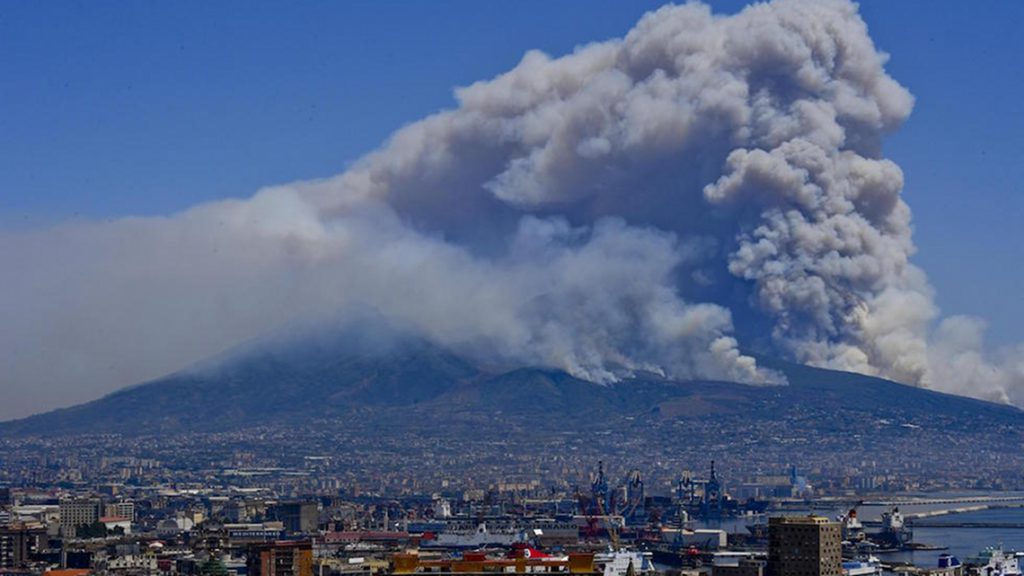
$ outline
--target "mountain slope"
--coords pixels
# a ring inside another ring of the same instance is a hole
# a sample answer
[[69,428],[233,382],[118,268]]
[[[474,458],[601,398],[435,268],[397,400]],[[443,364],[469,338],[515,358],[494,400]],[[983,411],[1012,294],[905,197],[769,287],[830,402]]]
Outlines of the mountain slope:
[[430,401],[478,372],[476,368],[457,357],[422,341],[406,339],[368,347],[365,341],[355,345],[346,338],[327,346],[320,342],[308,347],[292,344],[279,348],[261,348],[228,361],[223,365],[180,372],[148,383],[126,388],[89,403],[0,424],[1,434],[43,433],[48,434],[95,432],[148,433],[193,430],[225,430],[270,421],[279,423],[298,422],[314,417],[340,416],[359,408],[407,405]]
[[486,371],[447,351],[417,339],[359,332],[340,337],[263,345],[218,361],[214,366],[186,371],[122,390],[90,403],[0,424],[0,434],[7,436],[40,434],[51,435],[107,432],[141,434],[229,430],[265,424],[294,424],[355,417],[387,421],[399,433],[408,414],[415,414],[418,421],[445,425],[463,418],[515,421],[532,426],[571,428],[627,417],[662,420],[737,417],[754,421],[791,420],[821,431],[842,433],[843,421],[859,419],[936,423],[952,430],[967,430],[980,425],[1024,425],[1024,413],[1015,408],[931,391],[861,375],[801,366],[767,358],[762,361],[788,375],[788,386],[756,387],[724,382],[674,382],[652,377],[640,377],[611,386],[596,385],[555,370],[523,368],[507,372]]

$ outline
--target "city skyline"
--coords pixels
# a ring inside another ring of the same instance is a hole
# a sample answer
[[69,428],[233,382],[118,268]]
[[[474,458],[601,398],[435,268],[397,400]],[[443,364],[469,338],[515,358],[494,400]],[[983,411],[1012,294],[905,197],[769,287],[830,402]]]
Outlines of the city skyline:
[[1024,117],[1019,114],[1024,3],[855,0],[649,0],[337,1],[14,2],[0,5],[0,218],[0,576],[1021,576],[1024,572],[1024,248]]

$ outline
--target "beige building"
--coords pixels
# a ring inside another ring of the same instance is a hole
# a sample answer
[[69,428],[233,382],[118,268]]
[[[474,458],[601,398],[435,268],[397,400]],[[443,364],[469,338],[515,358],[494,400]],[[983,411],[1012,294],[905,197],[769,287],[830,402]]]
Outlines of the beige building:
[[839,523],[830,521],[826,518],[815,516],[803,517],[774,517],[769,519],[769,547],[768,576],[842,576],[841,528]]
[[64,536],[72,538],[76,537],[76,528],[85,525],[90,525],[98,521],[103,510],[101,501],[97,498],[70,498],[61,500],[59,505],[61,530]]
[[122,501],[120,502],[109,503],[104,506],[105,510],[103,515],[109,517],[117,517],[124,518],[130,521],[135,521],[135,510],[134,503],[130,501]]

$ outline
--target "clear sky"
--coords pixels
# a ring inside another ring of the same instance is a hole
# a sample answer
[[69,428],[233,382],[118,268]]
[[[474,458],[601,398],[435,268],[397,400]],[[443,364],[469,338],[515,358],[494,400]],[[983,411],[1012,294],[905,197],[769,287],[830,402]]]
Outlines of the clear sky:
[[[104,219],[127,215],[166,215],[206,200],[247,196],[263,185],[336,174],[398,127],[453,104],[452,88],[493,76],[513,66],[529,48],[560,56],[579,44],[623,35],[656,2],[515,0],[499,2],[307,2],[296,4],[253,2],[5,2],[0,9],[0,228],[25,229],[76,218]],[[990,320],[995,343],[1021,340],[1024,323],[1024,119],[1019,102],[1024,89],[1023,2],[894,2],[878,0],[862,3],[862,12],[877,45],[892,55],[889,72],[918,98],[909,123],[888,141],[886,154],[904,168],[906,196],[915,214],[918,262],[929,274],[944,313],[973,313]],[[715,2],[717,11],[736,12],[741,2]]]

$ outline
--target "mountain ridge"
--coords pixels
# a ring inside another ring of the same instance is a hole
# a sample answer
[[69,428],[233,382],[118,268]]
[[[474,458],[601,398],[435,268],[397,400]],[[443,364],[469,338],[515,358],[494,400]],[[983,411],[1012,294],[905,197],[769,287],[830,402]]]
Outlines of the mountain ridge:
[[[383,419],[401,426],[403,415],[414,415],[422,421],[457,421],[461,416],[488,414],[496,419],[548,426],[552,421],[571,428],[571,422],[627,417],[670,419],[742,416],[753,420],[798,418],[801,414],[834,412],[838,416],[927,422],[939,419],[955,430],[981,422],[1024,424],[1024,412],[1014,407],[946,394],[858,374],[797,365],[771,358],[759,359],[766,365],[787,374],[788,386],[758,386],[701,380],[681,382],[645,375],[610,385],[596,385],[555,369],[528,367],[505,370],[486,369],[422,339],[389,336],[366,340],[349,336],[309,345],[298,342],[259,347],[213,366],[184,371],[120,390],[93,401],[0,424],[0,435],[11,436],[76,434],[105,432],[132,435],[243,429],[260,423],[299,424],[313,420],[341,420],[354,417]],[[812,425],[831,429],[832,423],[816,422]]]

